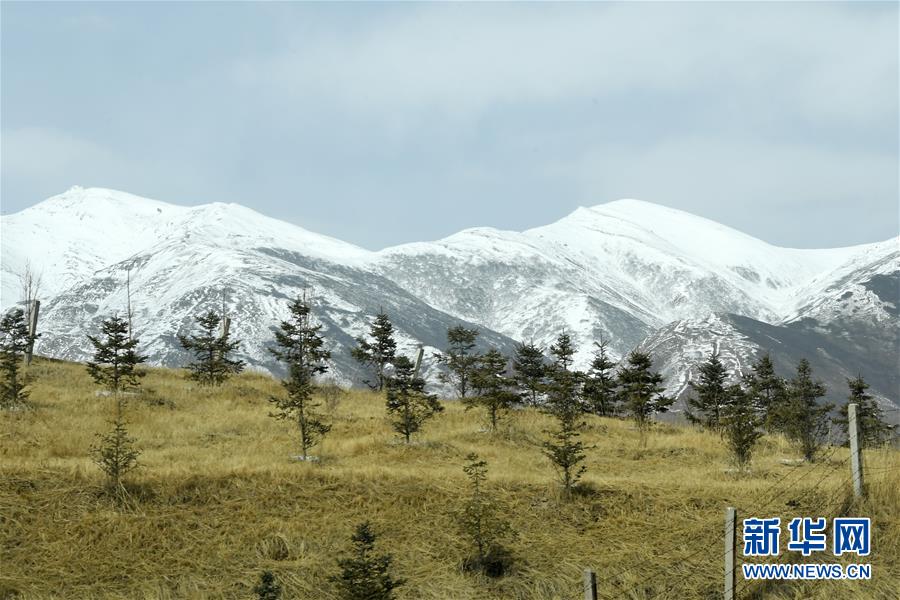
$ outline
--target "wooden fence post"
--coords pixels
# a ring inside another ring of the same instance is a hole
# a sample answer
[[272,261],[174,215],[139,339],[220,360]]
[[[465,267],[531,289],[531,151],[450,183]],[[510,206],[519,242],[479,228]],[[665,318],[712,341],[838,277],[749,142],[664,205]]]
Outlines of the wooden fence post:
[[423,357],[424,349],[422,344],[419,344],[414,364],[413,379],[417,378],[420,369],[421,363]]
[[848,405],[848,423],[851,465],[854,495],[857,498],[863,498],[863,471],[861,451],[859,440],[859,424],[857,412],[858,406],[855,402]]
[[595,572],[590,569],[585,569],[583,577],[584,595],[584,600],[598,600],[597,591],[597,581]]
[[30,364],[32,360],[34,343],[35,337],[37,333],[37,329],[38,315],[40,307],[40,300],[33,300],[28,311],[28,334],[29,336],[25,354],[25,362],[26,366]]
[[737,522],[736,509],[733,507],[727,507],[725,514],[725,556],[724,591],[724,600],[734,600],[735,596],[735,578],[736,574],[735,565],[736,541],[736,520]]
[[220,321],[219,332],[219,338],[221,339],[227,336],[229,332],[231,320],[229,317],[225,317]]

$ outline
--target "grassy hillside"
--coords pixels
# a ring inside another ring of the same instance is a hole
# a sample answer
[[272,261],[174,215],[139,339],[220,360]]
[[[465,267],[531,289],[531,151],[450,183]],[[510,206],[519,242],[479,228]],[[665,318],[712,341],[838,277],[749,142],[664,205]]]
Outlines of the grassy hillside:
[[[550,418],[530,409],[512,413],[502,434],[481,432],[481,415],[450,401],[412,446],[401,445],[385,421],[383,399],[371,393],[350,392],[332,412],[334,429],[317,450],[319,463],[296,462],[297,440],[291,425],[268,417],[267,395],[280,392],[278,383],[264,376],[246,374],[213,391],[196,388],[178,371],[152,370],[143,383],[163,405],[132,398],[125,412],[142,453],[140,469],[131,476],[135,506],[122,510],[102,493],[103,478],[88,456],[88,448],[114,411],[111,397],[99,397],[81,365],[39,361],[31,369],[38,378],[32,389],[33,409],[0,415],[0,598],[248,598],[261,570],[271,569],[283,583],[287,598],[338,598],[327,578],[336,572],[335,558],[347,549],[354,525],[369,518],[379,533],[378,546],[395,557],[394,573],[409,580],[398,595],[404,599],[579,598],[581,571],[588,566],[599,572],[601,598],[721,598],[723,509],[735,505],[739,516],[832,516],[840,510],[874,519],[872,582],[818,582],[768,588],[740,585],[739,597],[835,599],[842,598],[896,598],[900,583],[900,463],[897,451],[882,450],[866,453],[871,495],[860,506],[845,506],[849,473],[843,448],[813,466],[784,464],[797,455],[781,438],[763,438],[749,475],[734,474],[720,438],[688,428],[658,425],[643,448],[630,422],[589,417],[587,472],[581,492],[568,501],[558,495],[554,472],[538,447]],[[459,565],[468,552],[451,515],[466,497],[465,456],[473,451],[489,462],[489,487],[519,535],[509,545],[517,560],[510,576],[494,580],[464,573]],[[815,562],[835,562],[829,554],[820,554]]]

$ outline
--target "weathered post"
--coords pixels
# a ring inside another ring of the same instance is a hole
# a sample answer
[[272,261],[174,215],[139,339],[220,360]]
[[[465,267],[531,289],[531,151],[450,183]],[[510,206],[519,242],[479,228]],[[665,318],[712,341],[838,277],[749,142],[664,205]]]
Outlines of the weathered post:
[[40,300],[33,300],[30,305],[28,315],[28,342],[25,354],[25,362],[26,366],[31,364],[32,359],[34,342],[37,332],[38,315],[40,306]]
[[[221,341],[227,337],[229,333],[231,319],[228,317],[223,317],[220,322],[219,329],[219,334],[218,339]],[[215,360],[218,361],[222,359],[222,355],[220,350],[216,350],[214,354],[215,354]]]
[[419,344],[418,347],[414,365],[413,375],[413,379],[417,378],[420,369],[421,363],[423,357],[424,349],[422,344]]
[[585,569],[583,577],[584,595],[584,600],[598,600],[597,589],[597,581],[595,572],[590,569]]
[[733,507],[727,507],[725,513],[725,563],[724,586],[724,600],[734,600],[735,596],[735,577],[736,573],[735,568],[736,538],[736,509]]
[[863,498],[863,487],[864,483],[861,450],[859,440],[859,424],[857,412],[858,406],[855,402],[848,405],[848,418],[849,422],[848,427],[849,432],[850,452],[854,496],[857,498]]
[[229,332],[231,319],[228,317],[223,317],[220,322],[219,331],[219,339],[223,339],[227,336]]

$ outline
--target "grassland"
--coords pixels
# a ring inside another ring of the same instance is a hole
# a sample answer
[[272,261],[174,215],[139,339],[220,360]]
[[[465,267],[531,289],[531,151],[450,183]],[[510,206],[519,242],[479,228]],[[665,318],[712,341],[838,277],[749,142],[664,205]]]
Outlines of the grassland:
[[[739,598],[897,599],[900,580],[900,458],[895,450],[869,451],[865,459],[870,472],[868,498],[853,506],[848,499],[847,450],[837,448],[818,464],[784,464],[797,453],[779,437],[764,437],[749,474],[734,473],[719,437],[685,427],[658,425],[643,445],[629,422],[590,417],[584,439],[591,445],[582,490],[569,500],[559,495],[554,473],[538,447],[552,421],[531,408],[514,412],[500,434],[484,433],[479,414],[450,401],[412,446],[401,445],[384,419],[383,399],[374,394],[352,391],[332,410],[333,430],[317,450],[320,462],[298,463],[296,434],[289,424],[269,418],[267,396],[280,390],[271,378],[247,373],[214,391],[195,388],[179,371],[151,370],[143,384],[162,405],[135,398],[126,407],[130,433],[139,441],[141,467],[129,479],[134,505],[124,509],[103,494],[103,479],[87,451],[114,411],[111,397],[99,397],[81,365],[41,361],[33,365],[32,410],[0,413],[0,598],[248,598],[261,570],[272,570],[283,584],[286,598],[338,598],[327,578],[336,572],[335,559],[347,549],[354,525],[369,518],[379,533],[378,547],[394,556],[394,574],[409,580],[397,596],[406,599],[579,599],[581,571],[590,566],[599,574],[601,598],[721,598],[723,508],[736,505],[740,516],[832,516],[841,511],[873,518],[873,580],[864,582],[818,582],[767,587],[740,585]],[[508,544],[517,559],[512,574],[493,580],[465,573],[459,566],[468,551],[451,514],[466,498],[465,456],[473,451],[489,462],[489,488],[519,535]],[[823,554],[816,562],[846,561]]]

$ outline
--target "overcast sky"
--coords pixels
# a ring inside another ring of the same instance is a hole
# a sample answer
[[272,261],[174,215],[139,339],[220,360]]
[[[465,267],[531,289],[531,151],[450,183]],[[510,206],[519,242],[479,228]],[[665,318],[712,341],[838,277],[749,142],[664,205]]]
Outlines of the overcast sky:
[[899,234],[898,3],[770,3],[496,4],[270,3],[3,3],[0,129],[2,213],[12,213],[75,185],[110,187],[174,203],[238,202],[275,217],[373,249],[407,241],[439,238],[472,225],[522,229],[551,222],[575,209],[629,196],[687,210],[785,247],[830,247],[882,240]]

